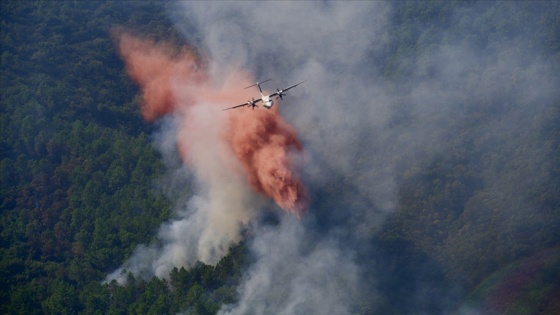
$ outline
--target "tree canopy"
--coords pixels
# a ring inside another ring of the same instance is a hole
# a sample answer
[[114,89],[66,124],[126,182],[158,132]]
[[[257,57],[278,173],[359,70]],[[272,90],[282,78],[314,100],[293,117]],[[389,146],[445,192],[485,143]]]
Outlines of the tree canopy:
[[[234,247],[215,267],[199,263],[187,270],[174,268],[167,279],[145,279],[129,274],[127,286],[102,282],[107,273],[119,267],[139,244],[151,243],[158,226],[172,216],[173,203],[153,185],[165,170],[161,157],[151,144],[152,127],[142,121],[138,105],[138,89],[127,76],[111,36],[111,27],[118,25],[178,44],[184,42],[167,17],[165,5],[157,1],[74,1],[3,1],[1,5],[0,227],[0,314],[174,314],[181,312],[196,314],[216,314],[222,305],[235,303],[244,269],[252,259],[244,243]],[[499,296],[503,287],[498,282],[520,276],[524,266],[538,266],[533,282],[517,292],[531,297],[525,305],[500,305],[493,309],[508,314],[549,314],[559,310],[558,299],[560,272],[558,260],[560,239],[560,110],[557,102],[533,118],[533,123],[515,134],[517,142],[497,141],[498,134],[472,134],[473,126],[483,126],[492,116],[527,117],[527,105],[512,85],[510,95],[479,97],[475,105],[465,107],[435,123],[455,126],[453,134],[439,135],[438,150],[427,145],[414,163],[399,163],[397,178],[399,207],[372,239],[373,246],[392,259],[381,261],[365,258],[362,263],[399,276],[390,280],[379,274],[379,283],[386,288],[374,310],[364,309],[363,313],[378,312],[406,314],[412,306],[402,302],[402,293],[413,289],[413,281],[435,281],[460,284],[465,292],[475,292],[469,297],[478,300]],[[409,75],[421,52],[430,51],[435,43],[461,40],[470,47],[491,47],[496,38],[506,38],[532,14],[530,5],[520,5],[517,19],[499,20],[495,18],[503,3],[489,3],[487,12],[478,19],[453,26],[450,22],[453,9],[471,4],[461,2],[397,2],[390,32],[396,45],[387,48],[384,60],[371,60],[382,66],[388,87]],[[557,4],[532,27],[538,29],[530,41],[546,43],[548,56],[560,71],[560,29]],[[339,203],[359,202],[353,192],[339,193],[340,183],[349,183],[359,170],[349,174],[333,174],[323,193],[340,195]],[[394,106],[403,115],[395,116],[395,124],[406,125],[411,119],[405,102]],[[438,32],[423,31],[435,25],[452,28],[456,38],[442,38]],[[374,153],[367,146],[357,159],[356,169]],[[442,267],[419,276],[417,271],[432,264]],[[479,29],[471,35],[463,32],[474,25]],[[542,257],[540,265],[532,257]],[[320,195],[314,205],[321,206]],[[368,138],[356,141],[367,144]],[[430,77],[430,68],[423,75]]]

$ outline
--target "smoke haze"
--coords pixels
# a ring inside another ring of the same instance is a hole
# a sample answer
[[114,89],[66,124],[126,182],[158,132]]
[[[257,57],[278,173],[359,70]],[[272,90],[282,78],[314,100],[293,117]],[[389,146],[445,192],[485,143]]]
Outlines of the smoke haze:
[[[169,104],[188,102],[188,97],[198,97],[192,108],[173,109],[186,119],[169,128],[178,135],[180,151],[201,191],[178,216],[182,217],[160,228],[161,247],[140,247],[126,268],[136,273],[145,268],[162,277],[173,266],[187,265],[195,259],[213,263],[226,253],[228,244],[240,241],[239,225],[254,223],[258,225],[249,246],[255,258],[239,288],[240,302],[222,307],[221,314],[284,314],[382,312],[383,308],[374,305],[385,297],[407,314],[485,313],[466,306],[456,310],[464,293],[454,279],[443,279],[443,272],[468,273],[468,268],[486,255],[475,245],[468,251],[455,249],[474,231],[481,237],[472,243],[485,243],[498,250],[526,239],[526,219],[536,215],[546,222],[541,228],[552,229],[559,224],[552,210],[544,210],[525,199],[534,181],[546,179],[554,191],[558,186],[551,174],[559,160],[549,155],[554,140],[539,138],[550,113],[557,113],[558,89],[557,64],[549,58],[546,45],[534,39],[540,14],[547,8],[537,4],[523,16],[516,16],[519,4],[476,4],[440,9],[446,17],[433,24],[398,11],[404,3],[368,2],[190,2],[170,4],[170,14],[180,32],[210,59],[202,75],[196,71],[188,83],[165,72],[170,68],[187,77],[192,69],[192,55],[173,59],[182,66],[157,66],[158,71],[178,93],[171,98],[164,90],[142,85],[145,101],[154,96],[162,106],[142,111],[147,121],[169,112]],[[434,196],[431,204],[414,210],[428,211],[430,207],[441,208],[440,219],[410,223],[398,216],[406,200],[416,199],[414,182],[438,177],[421,172],[434,165],[453,169],[463,177],[433,180],[430,186],[449,185],[455,196]],[[275,111],[241,109],[226,117],[216,110],[236,104],[255,95],[242,88],[270,76],[277,88],[308,80],[291,91]],[[421,242],[397,246],[423,252],[425,259],[417,267],[395,263],[395,249],[379,245],[380,232],[388,219],[409,228],[407,238],[415,240],[433,232],[438,237],[436,249]],[[281,214],[278,225],[262,227],[256,221],[258,211],[268,206],[257,192],[274,199],[281,208],[300,216],[310,209],[301,221]],[[482,34],[481,29],[497,29],[484,17],[490,12],[505,19],[522,18],[524,27],[503,35],[499,32]],[[495,222],[495,229],[508,237],[494,238],[475,221],[491,212],[504,220]],[[469,225],[448,228],[443,236],[436,224],[465,216]],[[237,144],[239,136],[244,144],[268,142],[272,150],[260,153]],[[425,49],[405,51],[395,50],[403,38]],[[298,173],[303,146],[306,162],[301,175],[310,192],[301,183]],[[509,160],[495,160],[497,146],[509,151]],[[399,27],[406,20],[418,28],[411,34]],[[286,188],[273,191],[281,178]],[[513,226],[505,221],[516,216],[520,218]],[[412,274],[403,274],[398,267],[413,269]],[[405,285],[395,289],[395,277]],[[263,174],[277,174],[263,180]]]
[[[197,261],[214,264],[226,254],[230,245],[240,242],[240,231],[254,219],[261,202],[255,192],[270,197],[283,209],[300,217],[306,212],[308,203],[307,191],[297,175],[298,156],[303,148],[297,139],[296,131],[280,117],[276,111],[258,111],[252,115],[242,111],[220,112],[222,108],[239,102],[250,94],[243,92],[243,87],[252,84],[249,76],[241,71],[233,69],[219,78],[220,83],[216,83],[205,73],[204,66],[189,47],[179,48],[137,37],[117,29],[114,34],[129,74],[142,90],[141,111],[146,121],[152,121],[162,116],[173,115],[174,124],[158,135],[166,143],[168,138],[176,138],[178,154],[192,172],[199,193],[188,201],[186,208],[181,204],[177,212],[179,218],[170,222],[162,227],[159,234],[161,244],[138,248],[128,264],[114,272],[108,279],[126,280],[121,273],[125,270],[148,277],[155,275],[165,278],[174,266],[188,266]],[[160,146],[164,155],[172,154],[176,151],[167,146]]]

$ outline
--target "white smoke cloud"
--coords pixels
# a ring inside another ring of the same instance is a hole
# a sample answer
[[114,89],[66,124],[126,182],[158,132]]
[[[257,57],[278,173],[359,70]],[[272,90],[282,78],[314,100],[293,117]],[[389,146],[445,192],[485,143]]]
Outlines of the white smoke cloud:
[[352,261],[351,251],[344,251],[337,242],[329,239],[315,239],[305,228],[304,224],[291,217],[284,217],[280,225],[276,228],[257,231],[252,248],[253,254],[257,257],[257,261],[247,275],[247,280],[240,288],[241,302],[236,305],[229,305],[222,308],[221,314],[354,314],[359,307],[359,300],[354,297],[359,296],[359,271],[357,267]]
[[[185,16],[176,16],[176,20],[186,19],[194,25],[193,29],[183,30],[188,39],[195,34],[203,34],[202,43],[219,65],[227,68],[228,64],[243,61],[242,66],[253,70],[261,80],[271,77],[272,81],[266,86],[273,90],[307,79],[306,83],[290,91],[281,107],[281,111],[296,128],[312,159],[308,164],[319,163],[313,159],[316,155],[331,167],[342,173],[349,173],[354,170],[356,151],[362,150],[356,143],[361,127],[382,128],[388,117],[389,104],[382,92],[382,87],[375,84],[377,69],[366,64],[368,55],[382,50],[389,40],[386,28],[390,15],[390,5],[382,2],[355,2],[351,3],[333,2],[290,2],[254,2],[204,3],[183,3],[183,10],[172,10],[177,14],[184,11]],[[364,196],[377,195],[376,202],[385,212],[394,206],[393,185],[388,175],[391,171],[385,160],[379,160],[374,168],[381,172],[385,180],[376,186],[380,189],[371,189],[356,184],[357,189],[364,190]],[[214,23],[230,26],[219,28],[226,33],[218,36],[212,32]],[[231,45],[215,45],[215,37],[226,38]],[[377,219],[372,218],[366,225],[376,225]],[[312,181],[321,177],[311,176]],[[231,52],[241,52],[238,56]]]
[[[356,257],[372,256],[383,263],[384,257],[375,256],[369,243],[387,216],[398,208],[398,180],[407,176],[406,170],[418,170],[438,156],[445,156],[451,141],[465,133],[472,134],[473,146],[483,143],[491,156],[492,142],[519,144],[538,133],[538,120],[558,95],[558,80],[548,61],[539,59],[537,49],[527,51],[527,33],[503,38],[493,37],[493,44],[483,49],[472,43],[478,35],[477,23],[489,4],[477,4],[451,13],[449,25],[460,25],[465,31],[449,31],[443,25],[430,25],[418,30],[418,46],[428,45],[408,60],[405,53],[393,65],[381,64],[392,60],[387,55],[398,42],[388,34],[388,28],[399,29],[393,24],[394,4],[383,2],[186,2],[173,4],[171,14],[183,34],[213,59],[212,74],[217,78],[233,66],[251,69],[260,80],[272,77],[269,88],[283,87],[307,79],[306,83],[290,91],[279,110],[297,128],[309,158],[304,173],[313,198],[309,216],[300,222],[290,217],[281,217],[279,225],[256,231],[249,245],[257,260],[247,272],[239,289],[239,303],[222,307],[221,314],[292,314],[325,313],[350,314],[372,306],[378,294],[371,274],[384,278],[391,277],[374,264],[366,265]],[[161,228],[159,236],[164,246],[139,248],[129,264],[156,271],[157,276],[197,256],[211,263],[224,254],[229,241],[240,239],[223,237],[243,222],[249,222],[254,216],[250,211],[229,215],[220,210],[230,191],[239,206],[255,209],[260,206],[235,176],[223,172],[232,162],[227,160],[202,165],[200,174],[194,174],[201,190],[184,212],[179,211],[181,218]],[[523,190],[525,185],[496,180],[490,168],[482,166],[485,192]],[[407,301],[436,300],[441,309],[452,308],[443,296],[434,297],[430,286],[420,282],[416,290],[402,299]],[[525,161],[547,159],[534,143],[532,149],[517,154],[515,158]],[[390,67],[406,69],[409,74],[395,82],[385,79],[384,74]],[[478,125],[462,125],[473,111],[488,112]],[[531,108],[508,108],[516,98],[522,98]],[[450,248],[463,237],[458,233],[444,240]],[[206,123],[215,117],[210,113],[203,113],[201,123]],[[201,147],[200,163],[207,163],[206,148]],[[517,13],[513,4],[502,13],[511,16]],[[497,99],[505,108],[491,108]],[[448,125],[451,116],[458,125]],[[461,150],[466,157],[471,147]],[[212,248],[218,252],[205,251],[200,248]],[[141,268],[135,267],[128,270],[139,272]],[[375,270],[364,277],[367,269]]]
[[[160,133],[156,135],[156,141],[167,165],[178,167],[164,179],[172,183],[161,183],[170,193],[170,197],[177,201],[176,218],[161,226],[158,235],[158,240],[155,244],[138,247],[131,258],[121,267],[108,276],[107,281],[116,280],[120,283],[126,282],[126,273],[131,272],[148,279],[155,275],[166,279],[173,267],[190,266],[199,261],[209,264],[216,264],[228,251],[230,246],[241,241],[241,231],[244,225],[248,225],[255,216],[263,200],[248,185],[240,166],[222,137],[225,115],[219,116],[215,115],[215,107],[201,103],[188,108],[182,115],[187,115],[190,123],[187,131],[171,119],[163,123]],[[189,146],[189,164],[193,167],[177,166],[174,158],[177,154],[177,140]],[[193,179],[195,185],[195,196],[180,196],[186,191],[184,186]]]
[[[223,73],[231,64],[253,69],[259,79],[274,78],[266,87],[279,88],[307,79],[306,83],[290,91],[280,109],[297,127],[311,158],[306,169],[311,185],[332,180],[325,173],[324,165],[340,173],[351,173],[355,166],[356,137],[363,124],[379,125],[384,122],[385,102],[372,103],[380,88],[373,86],[364,93],[364,89],[370,82],[369,71],[361,68],[368,53],[381,47],[388,40],[383,27],[387,21],[387,5],[376,2],[346,3],[276,2],[265,3],[229,2],[212,3],[186,2],[173,9],[178,25],[184,25],[183,17],[196,29],[184,29],[185,36],[202,36],[203,51],[208,51],[215,63],[214,76]],[[361,271],[352,254],[353,248],[347,249],[343,239],[336,239],[335,234],[319,236],[309,230],[310,221],[299,222],[292,218],[282,218],[278,226],[255,233],[251,248],[257,260],[248,272],[239,290],[240,298],[239,304],[224,306],[222,314],[296,314],[321,313],[354,314],[363,304]],[[357,184],[353,188],[387,211],[394,207],[394,188],[389,179],[375,184],[375,190]],[[382,220],[369,213],[363,212],[355,217],[356,229],[365,233],[378,226]],[[381,159],[378,172],[388,179],[390,170]],[[371,180],[369,175],[359,182]],[[316,215],[311,208],[310,218]],[[325,161],[317,164],[315,158]],[[184,11],[185,17],[176,14]]]
[[[488,8],[485,3],[449,11],[450,24],[464,27],[463,31],[449,30],[443,25],[428,25],[418,31],[418,46],[426,44],[424,51],[416,51],[407,59],[404,53],[393,67],[411,72],[407,76],[389,84],[383,77],[389,66],[377,60],[391,61],[387,54],[398,42],[387,33],[390,26],[398,30],[393,21],[394,5],[384,2],[248,2],[207,3],[190,2],[179,5],[174,16],[177,21],[189,20],[191,28],[183,30],[186,37],[203,35],[200,44],[222,65],[234,63],[253,70],[260,79],[272,77],[271,89],[307,79],[305,84],[291,91],[279,110],[296,126],[310,158],[305,170],[307,184],[329,201],[315,201],[309,214],[321,223],[303,225],[300,229],[319,229],[323,238],[338,238],[357,251],[364,251],[356,243],[365,242],[377,231],[385,216],[398,208],[397,180],[405,169],[419,169],[432,158],[447,154],[449,140],[469,131],[475,140],[496,137],[499,143],[522,141],[516,129],[542,113],[552,98],[559,96],[552,89],[558,82],[546,61],[539,60],[537,49],[531,59],[526,57],[527,30],[515,30],[511,37],[491,37],[493,44],[483,49],[475,42],[480,22]],[[222,313],[299,313],[288,305],[298,305],[299,297],[288,294],[275,295],[270,291],[301,292],[320,290],[322,282],[312,278],[319,269],[329,281],[338,282],[339,270],[347,270],[346,287],[357,288],[364,282],[356,276],[363,268],[352,256],[346,256],[339,243],[329,243],[327,252],[338,258],[320,267],[306,263],[324,252],[311,250],[298,251],[303,232],[287,232],[286,221],[281,221],[277,231],[255,236],[252,248],[259,258],[249,272],[240,290],[241,298],[238,305],[225,307]],[[451,116],[456,121],[469,118],[470,112],[492,105],[497,100],[505,105],[504,116],[490,114],[497,108],[488,108],[488,124],[468,126],[448,125]],[[349,296],[319,301],[308,298],[308,313],[321,313],[324,306],[345,314],[352,310]],[[529,100],[537,107],[508,111],[508,97]],[[514,4],[498,9],[507,18],[515,18],[517,11]],[[326,242],[320,237],[311,239],[312,248],[323,246]],[[529,160],[537,157],[527,151],[520,159]],[[288,267],[306,265],[301,274]],[[431,290],[419,285],[418,297]],[[325,284],[323,293],[330,298],[330,287]],[[263,252],[264,248],[278,248],[278,252]],[[519,185],[502,189],[523,189]],[[444,300],[439,307],[448,307]],[[455,238],[449,237],[450,247]]]

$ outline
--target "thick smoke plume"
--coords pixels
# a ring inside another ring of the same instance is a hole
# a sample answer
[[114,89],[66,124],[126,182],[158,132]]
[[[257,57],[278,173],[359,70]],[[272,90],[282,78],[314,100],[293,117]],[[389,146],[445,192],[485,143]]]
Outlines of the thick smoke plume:
[[[296,172],[303,147],[297,139],[297,131],[283,120],[277,111],[260,109],[252,111],[242,108],[235,111],[222,112],[222,108],[238,104],[251,97],[255,92],[242,89],[254,82],[247,72],[237,69],[231,69],[217,78],[211,77],[195,52],[187,47],[177,48],[167,44],[137,37],[122,31],[115,31],[115,36],[129,75],[140,87],[142,95],[140,106],[143,117],[150,122],[163,116],[173,116],[177,126],[169,134],[163,133],[160,137],[176,137],[178,150],[182,160],[193,173],[200,193],[190,201],[190,210],[179,210],[180,219],[163,226],[159,234],[164,246],[141,247],[125,268],[130,271],[166,276],[172,267],[188,265],[198,260],[208,263],[215,263],[224,256],[231,244],[239,242],[241,229],[254,218],[260,205],[256,192],[271,198],[283,209],[300,217],[306,212],[308,204],[308,193]],[[198,239],[196,246],[188,245]],[[111,277],[116,277],[120,269]]]
[[[160,116],[174,112],[185,118],[182,132],[186,135],[196,130],[198,117],[185,113],[190,107],[200,104],[206,104],[216,110],[221,106],[239,103],[250,94],[240,93],[241,87],[252,84],[249,75],[239,70],[234,70],[228,74],[219,87],[214,85],[204,70],[200,67],[194,52],[187,47],[183,47],[180,51],[175,51],[172,47],[133,37],[123,32],[119,41],[120,52],[125,60],[129,74],[141,87],[143,99],[141,104],[142,114],[147,121],[152,121]],[[283,120],[276,109],[271,111],[261,110],[248,114],[246,108],[235,111],[230,111],[221,136],[231,147],[246,171],[251,185],[256,190],[274,199],[280,207],[301,217],[306,211],[308,198],[306,190],[296,174],[295,157],[303,149],[297,138],[297,131]],[[190,147],[190,142],[178,137],[178,144],[182,158],[188,162],[197,154]]]
[[[557,50],[546,46],[546,38],[558,35],[541,24],[545,12],[557,11],[557,5],[495,2],[442,3],[430,2],[172,2],[170,13],[178,30],[206,54],[203,62],[188,49],[179,50],[124,36],[119,43],[131,42],[130,55],[140,51],[141,70],[127,63],[130,73],[151,73],[138,82],[143,90],[143,114],[148,121],[167,114],[157,142],[166,153],[169,139],[177,136],[182,158],[188,166],[179,170],[173,180],[180,183],[184,173],[193,172],[199,191],[178,214],[179,218],[160,228],[161,246],[140,247],[126,266],[132,272],[163,276],[173,266],[188,264],[195,257],[212,263],[225,253],[228,244],[239,239],[239,226],[253,221],[265,195],[274,198],[279,206],[301,216],[309,200],[294,171],[304,144],[306,164],[301,173],[311,193],[309,212],[301,221],[290,216],[256,225],[248,245],[255,259],[244,275],[236,304],[222,306],[222,314],[359,314],[469,314],[470,306],[459,307],[465,294],[455,280],[472,271],[472,266],[499,266],[494,253],[531,241],[529,248],[543,244],[535,230],[557,231],[558,214],[538,205],[530,195],[556,200],[558,157],[551,157],[558,140],[546,138],[558,123],[558,78]],[[242,109],[219,116],[219,106],[232,106],[252,97],[243,87],[270,76],[282,87],[307,79],[307,83],[291,91],[278,109],[286,121],[277,112]],[[299,131],[300,144],[287,121]],[[153,97],[160,106],[146,106]],[[147,65],[152,54],[159,63]],[[264,152],[258,147],[265,144],[271,150]],[[482,222],[491,219],[492,229]],[[164,88],[149,88],[163,83]]]
[[[172,5],[171,15],[186,38],[196,40],[212,57],[217,66],[213,72],[236,64],[251,70],[259,77],[281,78],[289,83],[308,80],[302,89],[295,89],[280,111],[298,130],[309,158],[304,175],[312,196],[309,214],[302,222],[283,221],[264,234],[256,234],[251,249],[257,258],[239,289],[240,299],[236,305],[225,306],[222,311],[229,314],[295,314],[324,313],[325,309],[341,314],[368,313],[451,314],[460,294],[446,286],[449,282],[432,280],[453,261],[472,261],[471,266],[487,254],[473,250],[453,252],[466,237],[461,233],[478,228],[476,224],[438,230],[438,220],[418,223],[405,232],[415,247],[426,251],[425,256],[439,259],[409,266],[398,253],[407,247],[395,240],[395,245],[380,249],[375,241],[385,219],[412,204],[423,195],[406,195],[407,189],[417,184],[423,173],[448,160],[455,174],[468,167],[481,176],[480,186],[461,178],[431,185],[449,185],[458,197],[445,197],[445,203],[429,206],[440,209],[442,218],[454,215],[447,207],[460,211],[472,204],[476,196],[519,196],[526,190],[522,179],[503,179],[495,173],[505,165],[504,173],[518,174],[516,161],[540,161],[538,165],[546,165],[547,153],[537,142],[540,127],[538,123],[558,95],[552,88],[558,81],[553,73],[550,60],[541,59],[540,44],[530,43],[537,33],[531,28],[539,22],[539,4],[526,10],[525,4],[468,3],[449,6],[444,3],[426,2],[183,2]],[[503,217],[542,215],[539,209],[520,200],[514,203],[524,206],[510,207],[504,197],[486,209],[503,209]],[[489,166],[496,145],[533,149],[516,151],[509,161],[495,162],[501,166],[495,169]],[[355,295],[317,300],[313,294],[333,297],[329,281],[342,283],[340,291],[359,288]],[[454,254],[446,256],[434,248],[422,247],[428,235],[442,235],[439,241]],[[503,21],[522,19],[522,23],[506,32],[487,17],[490,12]],[[494,243],[497,250],[523,238],[521,234],[506,240],[481,237],[481,242]],[[290,226],[299,224],[305,232],[297,234]],[[334,253],[335,259],[325,259],[324,253]],[[348,277],[339,282],[341,269]],[[520,219],[519,231],[528,229]],[[296,242],[305,238],[306,247]],[[368,302],[360,306],[356,299]]]

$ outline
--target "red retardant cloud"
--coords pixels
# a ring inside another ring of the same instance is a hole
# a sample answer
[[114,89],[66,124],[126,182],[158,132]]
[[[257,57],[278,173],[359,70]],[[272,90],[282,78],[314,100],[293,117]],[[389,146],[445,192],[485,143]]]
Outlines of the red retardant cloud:
[[171,45],[157,44],[153,41],[138,38],[126,33],[115,31],[118,40],[120,53],[125,61],[128,74],[140,87],[142,92],[142,100],[140,104],[142,114],[145,120],[151,122],[160,116],[172,112],[177,103],[176,95],[173,91],[173,80],[185,80],[184,84],[190,84],[206,80],[205,74],[197,70],[196,57],[193,51],[185,47],[181,50],[174,49]]
[[[125,62],[128,75],[140,86],[142,97],[140,105],[142,114],[145,120],[150,122],[163,115],[170,114],[176,115],[182,122],[182,132],[202,132],[190,130],[192,125],[189,121],[188,109],[194,106],[212,106],[216,115],[227,115],[228,119],[214,119],[225,124],[221,140],[228,144],[243,167],[248,181],[254,190],[271,198],[284,210],[293,213],[300,218],[307,210],[309,197],[307,190],[297,174],[297,158],[304,149],[297,139],[297,131],[285,121],[276,110],[241,108],[222,112],[221,108],[240,104],[255,95],[255,91],[242,89],[254,83],[250,76],[242,70],[233,70],[224,77],[218,79],[223,82],[218,86],[200,63],[193,49],[186,47],[177,50],[170,45],[136,37],[125,32],[115,30],[114,34],[117,41],[120,53]],[[193,153],[187,140],[179,138],[177,140],[182,159],[192,167],[197,166],[188,162]]]
[[236,155],[246,169],[250,184],[258,191],[272,198],[283,209],[294,213],[299,217],[306,212],[308,205],[308,194],[306,189],[295,172],[294,167],[295,152],[299,152],[304,148],[296,138],[297,134],[295,129],[282,119],[276,111],[263,109],[251,111],[246,107],[231,115],[232,127],[235,131],[228,135],[228,140]]

